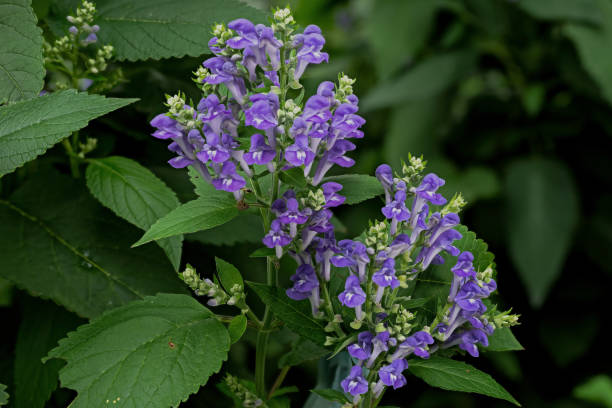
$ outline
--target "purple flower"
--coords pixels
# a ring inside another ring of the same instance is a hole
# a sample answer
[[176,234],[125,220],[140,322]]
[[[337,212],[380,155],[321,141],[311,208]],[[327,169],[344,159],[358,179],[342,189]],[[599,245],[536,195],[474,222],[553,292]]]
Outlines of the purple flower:
[[280,49],[282,42],[275,38],[273,30],[269,27],[259,24],[255,26],[249,20],[243,19],[238,19],[228,23],[228,28],[236,31],[238,35],[228,40],[227,45],[232,48],[237,49],[247,49],[253,54],[258,65],[267,70],[268,64],[267,56],[270,60],[273,70],[278,70],[280,67]]
[[159,129],[152,133],[153,136],[159,139],[164,139],[181,137],[183,134],[182,128],[180,126],[177,121],[168,116],[164,114],[159,114],[153,118],[150,123],[153,127]]
[[233,96],[240,104],[244,103],[246,95],[246,87],[243,79],[239,75],[235,63],[226,57],[215,56],[203,62],[203,66],[209,70],[210,74],[203,80],[210,84],[217,84],[224,83]]
[[350,375],[343,380],[342,379],[341,385],[345,393],[351,394],[353,396],[357,396],[366,393],[368,390],[368,383],[366,379],[362,376],[362,368],[359,366],[353,366],[350,371]]
[[300,135],[295,138],[295,143],[287,147],[285,151],[285,158],[288,162],[294,166],[309,165],[314,159],[315,155],[310,149],[308,145],[308,136],[304,135]]
[[303,34],[295,35],[293,46],[298,49],[297,56],[298,62],[294,74],[294,79],[298,82],[309,63],[318,64],[324,61],[327,62],[329,57],[327,53],[320,51],[325,43],[325,39],[321,34],[320,28],[315,25],[310,25],[305,28]]
[[396,359],[389,365],[383,366],[378,372],[380,381],[387,386],[392,387],[396,389],[403,387],[407,382],[406,378],[403,376],[402,372],[408,368],[408,364],[406,360],[402,359]]
[[410,190],[415,193],[416,197],[413,203],[410,224],[413,229],[416,225],[417,221],[417,217],[426,202],[429,202],[435,205],[441,205],[446,203],[446,199],[440,194],[436,192],[438,188],[445,184],[445,181],[433,173],[430,173],[424,177],[419,187]]
[[401,190],[397,190],[395,194],[394,200],[389,203],[382,208],[382,212],[385,217],[392,220],[391,225],[390,231],[391,235],[395,234],[397,230],[398,223],[402,221],[407,221],[410,217],[410,212],[405,205],[406,195],[405,191]]
[[329,103],[329,106],[333,105],[336,103],[335,98],[335,92],[334,94],[335,85],[333,82],[329,81],[323,81],[318,86],[316,94],[328,99]]
[[486,347],[489,345],[487,334],[482,329],[470,329],[453,335],[443,344],[443,348],[448,348],[457,345],[463,350],[467,351],[472,357],[479,357],[479,351],[476,344],[481,344]]
[[455,241],[462,238],[462,234],[456,230],[450,229],[441,234],[436,241],[432,243],[430,247],[424,247],[417,259],[417,262],[422,260],[422,266],[423,270],[427,268],[438,254],[443,250],[444,250],[454,256],[459,255],[459,250],[451,244]]
[[391,167],[387,164],[382,164],[377,167],[375,173],[376,177],[382,185],[385,192],[386,203],[389,203],[391,200],[391,193],[393,186],[393,176]]
[[355,358],[363,361],[368,359],[372,351],[372,341],[374,337],[372,333],[368,331],[364,331],[359,334],[357,339],[357,343],[350,344],[347,349],[350,355]]
[[281,214],[278,219],[284,224],[290,224],[290,233],[292,237],[295,237],[297,230],[297,224],[304,224],[308,219],[308,215],[300,211],[298,202],[295,198],[291,198],[286,201],[286,211]]
[[308,264],[302,264],[297,269],[295,274],[290,278],[294,283],[293,287],[286,290],[287,296],[295,300],[302,300],[309,297],[314,289],[319,286],[319,283],[314,270],[312,266]]
[[355,114],[359,108],[356,105],[344,103],[339,106],[335,111],[331,125],[334,133],[334,137],[347,138],[355,137],[359,138],[363,137],[363,133],[356,130],[366,122],[361,116]]
[[215,163],[223,163],[230,159],[230,150],[225,146],[221,142],[219,137],[216,133],[208,132],[206,135],[206,143],[203,147],[201,151],[196,154],[199,160],[206,164],[209,160]]
[[266,130],[276,127],[278,123],[276,115],[279,108],[279,100],[277,95],[273,93],[269,93],[267,94],[255,94],[250,96],[250,99],[253,103],[251,107],[245,110],[245,124],[261,130]]
[[435,226],[431,229],[429,241],[431,243],[435,242],[438,237],[443,233],[452,228],[458,225],[460,221],[458,215],[454,213],[450,213],[443,216]]
[[292,240],[290,236],[285,232],[283,231],[281,222],[277,220],[272,221],[270,230],[263,239],[263,243],[269,248],[276,248],[276,255],[279,259],[282,255],[282,247],[290,244]]
[[309,217],[308,222],[302,232],[302,240],[301,249],[304,250],[308,247],[318,232],[319,233],[325,233],[333,230],[333,225],[329,221],[333,215],[331,211],[326,209],[324,209],[315,212]]
[[411,251],[413,243],[410,237],[406,234],[399,234],[394,240],[389,247],[389,249],[387,252],[387,256],[391,258],[395,258],[402,253]]
[[344,203],[347,198],[335,193],[339,191],[344,187],[340,184],[335,182],[326,182],[321,186],[326,202],[324,207],[329,208],[338,206]]
[[251,137],[251,144],[249,152],[244,154],[244,158],[247,164],[251,165],[254,164],[262,165],[270,163],[274,159],[276,155],[276,151],[266,143],[263,135],[259,134],[253,134]]
[[321,270],[320,272],[326,282],[330,280],[330,261],[332,257],[339,249],[337,248],[333,229],[331,229],[324,234],[324,237],[315,238],[315,244],[316,242],[315,251],[316,249],[315,257],[316,261],[321,265]]
[[305,121],[313,123],[323,123],[328,121],[332,116],[331,112],[329,111],[330,105],[329,99],[319,95],[312,95],[307,101],[304,107],[304,110],[301,116]]
[[359,321],[362,317],[361,309],[361,305],[366,301],[366,295],[359,283],[359,279],[355,275],[351,275],[346,279],[345,286],[345,291],[344,291],[338,295],[338,298],[342,304],[350,308],[355,308],[356,316]]
[[234,163],[230,161],[223,162],[223,165],[221,171],[218,175],[220,177],[213,179],[212,183],[217,190],[222,190],[230,192],[235,192],[243,188],[247,184],[243,177],[236,173],[236,167]]
[[381,353],[389,350],[389,346],[394,346],[396,343],[396,339],[390,337],[389,331],[384,331],[379,333],[373,338],[372,343],[372,352],[366,364],[366,367],[370,368]]
[[418,356],[426,359],[430,357],[428,350],[428,346],[434,343],[433,337],[428,332],[420,331],[413,334],[400,344],[395,352],[391,357],[393,359],[404,358],[413,353]]
[[476,272],[473,266],[473,262],[474,258],[471,252],[467,251],[460,254],[455,265],[451,270],[453,273],[453,279],[448,299],[450,302],[454,301],[456,294],[460,287],[468,278],[476,279]]
[[332,264],[337,267],[348,267],[351,271],[359,276],[360,281],[365,281],[366,266],[370,261],[369,257],[367,254],[365,245],[361,242],[349,240],[341,240],[338,244],[341,253],[331,259]]
[[395,277],[395,260],[391,258],[387,258],[383,263],[382,267],[378,271],[374,273],[372,277],[372,281],[378,285],[375,301],[379,305],[386,286],[392,289],[398,288],[400,284],[399,280]]
[[334,143],[333,147],[324,154],[319,162],[316,172],[313,178],[313,185],[318,185],[329,169],[335,164],[336,164],[342,167],[352,167],[356,161],[343,155],[348,151],[353,151],[356,147],[354,144],[346,140],[339,140]]

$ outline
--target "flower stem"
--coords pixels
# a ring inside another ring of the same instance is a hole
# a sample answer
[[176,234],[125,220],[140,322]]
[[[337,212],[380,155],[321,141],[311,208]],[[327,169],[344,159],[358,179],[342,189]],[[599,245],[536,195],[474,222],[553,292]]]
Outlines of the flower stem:
[[268,397],[267,399],[271,399],[274,393],[280,386],[284,380],[291,366],[286,366],[282,368],[273,385],[269,392]]
[[[273,318],[273,314],[266,304],[262,326],[257,336],[256,347],[255,376],[255,383],[257,394],[261,396],[266,394],[265,385],[265,367],[269,336],[269,328]],[[275,274],[272,257],[267,257],[267,265],[266,282],[269,286],[273,284]]]

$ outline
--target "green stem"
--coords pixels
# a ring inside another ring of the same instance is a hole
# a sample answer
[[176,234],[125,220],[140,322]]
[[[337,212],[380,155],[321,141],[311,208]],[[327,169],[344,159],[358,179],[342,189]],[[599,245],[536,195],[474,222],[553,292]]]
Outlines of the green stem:
[[79,161],[74,152],[74,150],[68,139],[64,139],[62,142],[63,145],[69,158],[70,167],[73,178],[80,178],[79,165]]
[[[255,378],[255,383],[257,394],[261,396],[266,394],[265,381],[265,367],[268,344],[269,336],[269,329],[274,315],[266,304],[264,315],[263,324],[260,331],[258,333],[256,343]],[[275,274],[272,257],[267,257],[267,265],[266,282],[269,286],[273,284]]]
[[291,366],[286,366],[282,368],[269,393],[267,399],[271,399],[274,393],[280,386],[284,380]]

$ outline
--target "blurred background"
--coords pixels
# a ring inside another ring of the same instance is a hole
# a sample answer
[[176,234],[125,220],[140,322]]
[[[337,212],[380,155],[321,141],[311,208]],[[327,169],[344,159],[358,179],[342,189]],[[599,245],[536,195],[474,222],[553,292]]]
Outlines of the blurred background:
[[[358,79],[354,89],[360,98],[360,112],[366,119],[365,138],[357,142],[355,173],[371,174],[383,161],[396,166],[409,153],[426,156],[429,169],[446,179],[445,195],[461,191],[469,203],[461,219],[486,242],[496,257],[501,304],[521,314],[521,325],[512,330],[526,350],[512,353],[483,353],[479,360],[469,362],[493,376],[526,407],[612,407],[611,353],[605,331],[610,325],[609,291],[612,283],[612,172],[612,0],[306,0],[289,2],[300,25],[319,24],[327,40],[330,63],[310,68],[303,78],[310,95],[321,80],[334,80],[340,71]],[[123,154],[148,166],[175,189],[183,203],[194,196],[185,173],[164,166],[170,155],[164,144],[150,138],[148,121],[163,109],[163,95],[180,89],[198,100],[197,90],[189,78],[203,58],[188,58],[122,64],[127,81],[113,95],[141,98],[138,104],[97,121],[86,130],[99,139],[98,155]],[[256,219],[236,238],[231,225],[188,236],[183,259],[204,271],[212,266],[214,254],[236,264],[250,280],[262,279],[263,267],[247,257],[262,236]],[[510,407],[507,403],[477,396],[431,389],[414,377],[403,390],[387,394],[383,404],[414,408],[439,407]],[[380,203],[373,199],[353,208],[343,208],[339,213],[346,237],[357,236],[367,225],[368,219],[380,218]],[[16,327],[30,300],[5,283],[0,283],[1,314],[7,328]],[[292,406],[299,407],[317,381],[317,361],[290,370],[285,385],[298,385],[303,392],[292,395]],[[248,333],[246,340],[233,349],[226,370],[248,379],[252,373],[254,333]],[[190,399],[184,406],[225,407],[231,404],[213,386]],[[274,335],[270,354],[278,360],[291,346],[292,334],[282,331]],[[13,335],[8,335],[1,348],[0,383],[12,363]],[[72,395],[67,390],[55,391],[49,406],[66,406]],[[53,2],[33,1],[39,17],[55,12]],[[262,9],[288,3],[251,0],[251,4]],[[222,237],[225,246],[210,246],[210,236]],[[271,384],[276,373],[273,362],[269,371]],[[289,279],[291,264],[283,277]]]

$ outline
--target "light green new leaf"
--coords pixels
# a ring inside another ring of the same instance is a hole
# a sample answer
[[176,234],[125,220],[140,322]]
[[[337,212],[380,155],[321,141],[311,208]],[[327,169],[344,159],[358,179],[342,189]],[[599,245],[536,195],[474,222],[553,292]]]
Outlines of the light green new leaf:
[[138,99],[105,98],[99,95],[91,95],[70,90],[66,90],[19,102],[0,108],[0,176],[11,172],[18,167],[42,154],[49,148],[75,131],[87,126],[88,122],[93,119],[132,103]]
[[123,406],[161,408],[176,406],[206,383],[209,377],[220,369],[227,356],[230,344],[228,332],[209,310],[188,295],[160,294],[136,301],[110,311],[73,332],[59,342],[59,346],[50,352],[47,359],[56,358],[67,360],[67,365],[59,372],[62,386],[76,390],[78,394],[70,406],[74,408],[92,408],[112,406]]
[[489,346],[483,350],[490,351],[511,351],[524,350],[524,348],[518,341],[512,332],[510,328],[497,328],[492,335],[488,337],[489,342]]
[[182,234],[191,233],[212,228],[224,224],[237,216],[239,212],[234,199],[229,197],[224,197],[212,196],[210,197],[200,197],[197,199],[181,205],[164,216],[154,223],[151,227],[133,246],[139,246],[151,241]]
[[[152,172],[135,161],[127,158],[115,156],[99,159],[90,159],[86,174],[87,185],[92,194],[105,206],[134,225],[146,231],[159,219],[175,208],[180,204],[174,192],[162,181],[155,176]],[[173,237],[157,241],[160,246],[165,251],[176,271],[179,267],[181,256],[183,235],[178,235]]]
[[43,80],[45,73],[42,57],[42,30],[36,26],[37,19],[31,8],[31,0],[0,0],[0,104],[35,97],[43,87]]
[[374,56],[373,60],[379,74],[383,78],[387,78],[403,65],[410,62],[425,44],[429,35],[438,3],[430,0],[389,0],[374,4],[364,21],[365,34],[371,45]]
[[531,303],[535,307],[541,306],[551,286],[561,271],[570,245],[574,229],[578,220],[578,193],[567,167],[559,162],[542,159],[528,159],[513,162],[508,169],[506,181],[508,234],[510,255],[527,289]]
[[238,342],[244,333],[247,327],[247,317],[241,314],[234,317],[230,322],[228,326],[228,332],[231,340],[231,344]]
[[609,51],[612,47],[612,2],[605,0],[594,0],[598,7],[593,9],[594,13],[601,17],[602,25],[598,27],[590,25],[583,25],[574,23],[566,25],[563,29],[565,33],[575,44],[583,66],[600,86],[603,97],[612,105],[612,74],[612,56]]
[[518,406],[521,406],[515,398],[511,396],[508,392],[489,375],[479,370],[468,364],[458,361],[446,358],[438,357],[433,357],[427,360],[421,359],[409,361],[409,369],[411,373],[425,381],[429,385],[447,390],[481,394],[495,398],[506,400]]
[[604,406],[610,408],[612,408],[612,379],[610,376],[602,374],[591,378],[584,383],[576,387],[573,391],[573,395],[577,398]]
[[70,331],[75,329],[78,325],[83,324],[84,320],[56,305],[51,302],[29,297],[24,297],[23,317],[22,317],[15,349],[14,389],[13,402],[15,408],[42,408],[58,385],[58,372],[63,365],[61,361],[55,360],[42,364],[41,359],[47,355],[50,350],[56,346],[58,341]]
[[251,282],[247,282],[248,286],[253,289],[262,301],[274,312],[275,316],[284,322],[287,327],[302,337],[311,341],[318,345],[322,346],[325,342],[326,336],[324,329],[320,322],[313,317],[308,301],[302,301],[298,302],[287,297],[283,290],[279,288],[262,284]]
[[376,197],[384,193],[383,187],[375,177],[361,174],[351,174],[347,175],[344,175],[328,177],[325,178],[322,183],[329,182],[336,182],[342,184],[343,188],[337,194],[346,197],[345,203],[350,205],[359,203],[366,200]]
[[5,391],[7,387],[6,385],[2,384],[0,384],[0,406],[2,406],[8,404],[9,400],[9,394]]
[[244,289],[244,282],[239,270],[233,265],[227,262],[222,259],[215,257],[216,267],[217,272],[219,280],[223,287],[229,292],[234,285],[238,285]]
[[602,21],[601,16],[601,12],[598,4],[598,0],[522,0],[515,3],[515,4],[534,17],[545,20],[576,20],[596,24]]
[[[212,36],[211,31],[213,25],[217,23],[227,23],[238,18],[248,18],[255,23],[266,23],[266,14],[237,0],[133,0],[128,2],[121,0],[97,0],[96,4],[98,11],[95,21],[100,27],[98,34],[101,43],[112,44],[115,48],[116,58],[130,61],[189,56],[198,56],[209,53],[208,42]],[[71,11],[69,6],[57,10],[59,20],[56,24],[66,30],[65,15]],[[74,10],[81,2],[75,0],[70,2]]]
[[139,234],[136,228],[115,216],[96,201],[82,184],[69,177],[49,171],[30,179],[11,195],[8,200],[0,200],[0,253],[11,256],[0,256],[0,276],[12,281],[33,295],[48,298],[84,317],[93,317],[108,309],[160,292],[186,293],[186,288],[167,262],[161,250],[154,246],[130,250],[130,245]]
[[436,55],[419,63],[399,78],[389,80],[380,84],[362,99],[362,111],[369,111],[390,106],[395,106],[404,102],[421,100],[438,95],[447,89],[464,76],[471,68],[475,61],[475,55],[470,51],[457,51],[450,53]]

